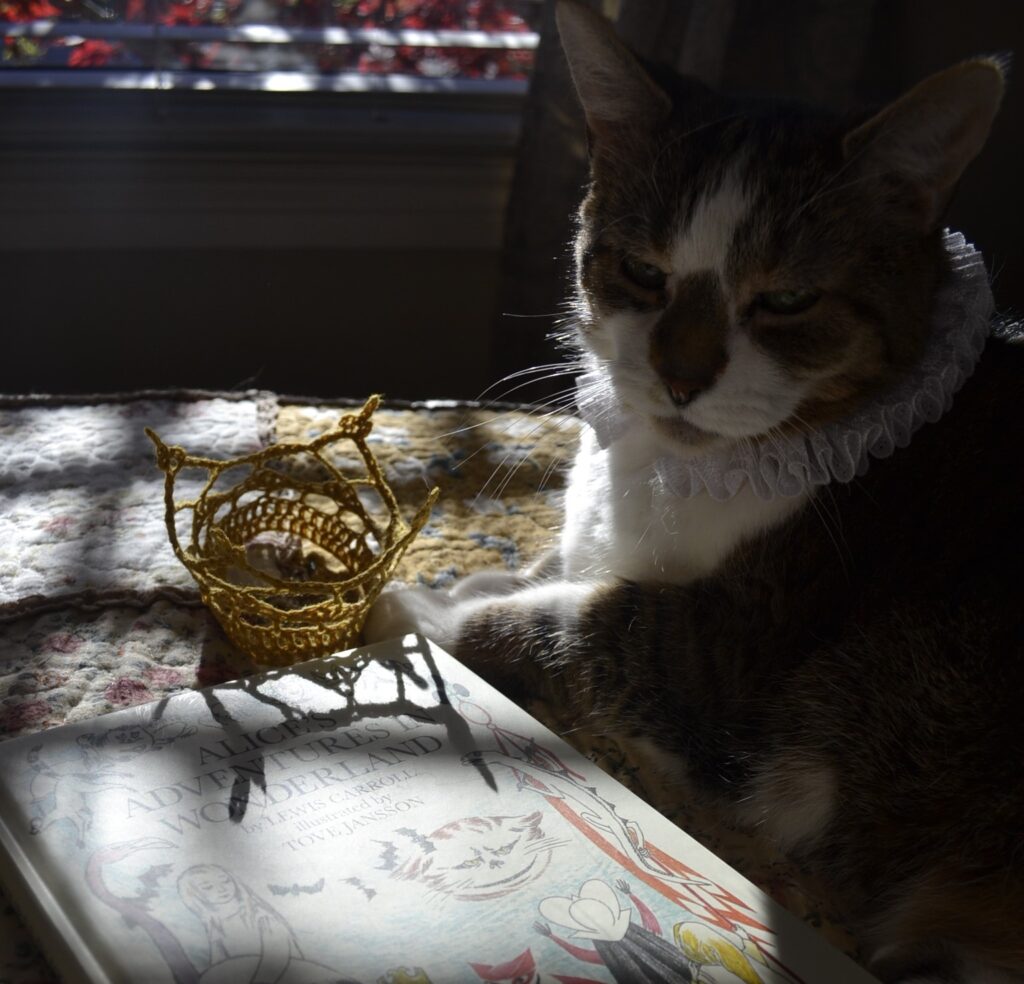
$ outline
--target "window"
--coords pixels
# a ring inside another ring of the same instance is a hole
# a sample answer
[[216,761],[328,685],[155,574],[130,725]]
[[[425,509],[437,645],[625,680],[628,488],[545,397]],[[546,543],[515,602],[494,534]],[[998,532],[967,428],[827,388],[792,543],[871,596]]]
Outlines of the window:
[[441,92],[522,93],[532,66],[540,15],[540,0],[0,0],[0,86],[87,87],[142,89],[252,89],[268,91]]

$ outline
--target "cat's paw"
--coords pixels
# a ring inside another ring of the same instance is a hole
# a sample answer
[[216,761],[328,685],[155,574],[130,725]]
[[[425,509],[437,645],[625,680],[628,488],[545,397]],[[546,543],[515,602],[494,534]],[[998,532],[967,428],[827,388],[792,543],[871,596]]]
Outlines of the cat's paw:
[[363,633],[364,641],[368,644],[412,633],[419,633],[426,636],[444,648],[450,648],[457,637],[458,621],[455,617],[456,602],[448,592],[417,586],[389,591],[381,595],[371,608],[366,620]]
[[460,601],[476,598],[504,596],[520,589],[527,583],[523,575],[516,572],[504,570],[484,570],[476,572],[458,580],[450,590],[450,594],[453,599]]
[[449,590],[432,589],[421,586],[399,588],[383,593],[371,608],[364,627],[364,641],[370,643],[411,633],[421,633],[445,648],[453,648],[466,615],[488,599],[511,595],[526,584],[522,575],[509,571],[480,571],[461,579]]

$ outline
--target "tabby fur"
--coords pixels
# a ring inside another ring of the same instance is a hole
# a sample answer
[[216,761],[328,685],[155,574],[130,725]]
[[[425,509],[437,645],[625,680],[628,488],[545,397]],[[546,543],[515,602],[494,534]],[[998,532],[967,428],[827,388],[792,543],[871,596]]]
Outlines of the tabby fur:
[[[562,548],[536,576],[472,578],[449,593],[412,590],[385,595],[370,617],[370,637],[423,629],[520,701],[541,697],[598,726],[653,743],[691,780],[830,882],[863,943],[867,965],[886,982],[1024,982],[1024,713],[1024,639],[1021,434],[1024,350],[1008,327],[996,331],[950,412],[855,481],[768,503],[742,493],[723,503],[657,494],[648,464],[668,447],[681,456],[839,422],[912,366],[928,340],[935,286],[949,276],[940,220],[957,181],[987,136],[1003,88],[1002,64],[983,58],[936,75],[879,113],[847,118],[797,106],[729,100],[690,80],[653,75],[630,55],[603,21],[578,4],[561,0],[558,23],[590,131],[592,180],[578,219],[575,339],[583,361],[652,426],[649,442],[606,451],[587,435],[570,479]],[[764,299],[811,290],[807,310],[774,314]]]

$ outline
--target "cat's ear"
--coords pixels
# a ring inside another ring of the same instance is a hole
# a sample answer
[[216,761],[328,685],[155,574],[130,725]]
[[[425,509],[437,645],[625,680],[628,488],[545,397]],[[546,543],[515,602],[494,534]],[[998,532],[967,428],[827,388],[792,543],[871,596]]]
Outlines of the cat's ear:
[[894,177],[915,190],[920,199],[912,204],[923,216],[925,227],[930,230],[938,224],[963,171],[985,144],[1003,93],[1006,61],[993,58],[967,61],[927,78],[889,106],[845,136],[842,148],[847,160],[883,178]]
[[562,43],[590,131],[596,139],[610,138],[626,129],[638,126],[654,127],[671,112],[671,101],[664,91],[655,83],[616,34],[608,21],[576,0],[557,0],[556,18]]

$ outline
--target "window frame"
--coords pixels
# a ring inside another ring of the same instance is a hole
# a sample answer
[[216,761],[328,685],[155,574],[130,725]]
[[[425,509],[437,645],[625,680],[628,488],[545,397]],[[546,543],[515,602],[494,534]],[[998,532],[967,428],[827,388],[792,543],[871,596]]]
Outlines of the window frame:
[[381,28],[292,28],[271,24],[193,25],[48,19],[0,25],[0,35],[32,37],[154,41],[152,69],[19,67],[0,70],[0,249],[267,247],[498,249],[528,82],[345,72],[330,74],[289,71],[184,71],[166,68],[160,44],[192,40],[265,45],[289,44],[454,46],[475,49],[536,49],[540,37],[532,32],[437,31]]
[[406,92],[385,91],[288,93],[225,89],[62,89],[33,87],[7,89],[0,100],[0,251],[93,248],[227,248],[500,249],[504,214],[519,134],[524,92],[501,90]]

